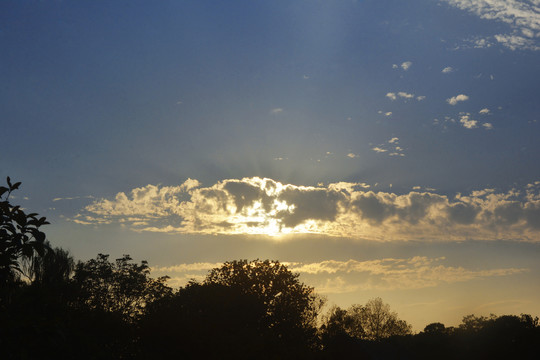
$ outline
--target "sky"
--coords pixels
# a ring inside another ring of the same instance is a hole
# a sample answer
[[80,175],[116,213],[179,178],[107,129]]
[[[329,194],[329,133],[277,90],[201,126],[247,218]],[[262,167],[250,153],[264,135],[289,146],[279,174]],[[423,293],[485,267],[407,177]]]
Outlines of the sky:
[[22,182],[21,189],[12,195],[12,201],[49,219],[46,233],[52,245],[68,249],[77,259],[87,260],[101,253],[149,261],[154,276],[169,275],[172,286],[181,286],[191,279],[202,279],[211,268],[234,259],[273,259],[284,263],[331,303],[345,308],[379,296],[418,332],[433,321],[456,326],[465,315],[540,314],[540,62],[540,0],[420,0],[158,1],[5,1],[0,2],[0,177]]

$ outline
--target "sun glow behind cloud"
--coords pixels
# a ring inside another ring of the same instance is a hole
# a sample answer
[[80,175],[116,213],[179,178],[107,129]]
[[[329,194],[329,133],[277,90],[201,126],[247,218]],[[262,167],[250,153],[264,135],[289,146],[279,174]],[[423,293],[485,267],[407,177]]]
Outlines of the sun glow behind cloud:
[[130,196],[120,192],[113,200],[103,199],[94,201],[72,220],[78,223],[88,225],[120,224],[136,231],[172,233],[266,235],[277,237],[283,235],[312,234],[383,241],[404,240],[463,240],[467,239],[490,240],[502,239],[507,240],[540,241],[540,181],[529,185],[524,189],[498,193],[492,189],[474,191],[468,195],[457,194],[454,198],[432,192],[411,191],[404,194],[366,190],[367,185],[362,183],[335,183],[324,186],[300,186],[282,183],[266,178],[250,178],[223,180],[209,187],[202,187],[198,181],[189,179],[180,186],[159,186],[152,185],[132,190]]

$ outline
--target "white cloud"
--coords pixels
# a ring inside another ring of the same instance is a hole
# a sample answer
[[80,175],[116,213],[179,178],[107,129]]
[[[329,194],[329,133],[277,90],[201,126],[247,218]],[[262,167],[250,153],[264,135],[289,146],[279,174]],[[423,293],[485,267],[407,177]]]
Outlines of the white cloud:
[[388,117],[392,115],[392,112],[388,112],[384,113],[384,115]]
[[[540,31],[540,3],[536,0],[444,0],[452,6],[472,13],[483,19],[496,21],[506,23],[509,28],[508,33],[495,35],[496,41],[512,50],[540,50],[537,38],[532,37]],[[488,39],[477,39],[474,47],[488,47],[491,45]]]
[[414,94],[412,94],[405,92],[398,92],[398,96],[399,96],[403,98],[408,99],[414,98]]
[[406,71],[412,66],[412,62],[410,61],[406,61],[401,64],[401,68]]
[[490,123],[486,123],[488,122],[482,124],[482,125],[485,129],[489,130],[493,129],[493,125]]
[[492,189],[486,189],[466,195],[459,194],[452,198],[429,191],[423,192],[412,191],[404,194],[367,191],[365,184],[343,182],[316,187],[285,184],[270,179],[254,177],[239,180],[233,179],[224,180],[205,188],[197,180],[189,180],[178,186],[161,186],[150,185],[134,189],[128,194],[121,192],[112,200],[98,199],[84,209],[73,221],[85,225],[118,224],[133,230],[170,233],[267,235],[316,234],[372,240],[423,240],[460,241],[466,239],[540,241],[540,185],[532,184],[523,191],[514,190],[504,193],[498,193]]
[[454,71],[455,70],[451,67],[450,66],[446,67],[442,69],[442,73],[450,73]]
[[463,114],[460,118],[460,122],[464,128],[471,129],[477,128],[477,125],[478,121],[470,119],[470,115],[468,114],[464,115]]
[[396,64],[393,64],[392,67],[393,69],[397,69],[400,67]]
[[398,147],[399,142],[399,138],[395,137],[393,137],[385,143],[384,143],[372,148],[373,151],[380,153],[388,153],[388,156],[395,156],[404,157],[405,155],[403,152],[403,147],[402,149],[399,145]]
[[479,113],[480,114],[484,115],[488,115],[490,112],[491,111],[487,108],[484,108],[480,110]]
[[282,108],[275,108],[270,111],[273,114],[277,114],[282,112],[285,110]]
[[[414,99],[415,97],[415,95],[411,93],[403,92],[405,91],[401,91],[396,93],[392,92],[388,92],[386,95],[386,97],[390,98],[392,101],[395,100],[399,97],[406,100]],[[421,101],[425,99],[427,97],[425,96],[418,96],[415,98],[419,101]]]
[[356,154],[352,153],[348,153],[347,156],[347,157],[351,158],[355,158],[360,157]]
[[498,42],[512,50],[521,49],[539,50],[540,46],[535,45],[536,43],[535,39],[526,38],[521,36],[515,35],[500,34],[495,36],[495,38]]
[[447,103],[454,106],[455,105],[459,102],[465,101],[469,99],[468,95],[460,94],[459,95],[452,97],[446,100]]

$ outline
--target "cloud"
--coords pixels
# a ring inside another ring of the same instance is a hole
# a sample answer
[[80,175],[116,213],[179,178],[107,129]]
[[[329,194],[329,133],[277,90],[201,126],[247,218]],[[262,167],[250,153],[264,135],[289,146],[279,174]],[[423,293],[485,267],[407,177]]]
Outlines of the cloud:
[[[401,91],[396,93],[392,92],[388,92],[386,95],[389,99],[393,101],[397,99],[399,97],[406,100],[414,99],[415,97],[415,95],[411,93],[403,92],[405,91]],[[427,97],[425,96],[418,96],[415,98],[419,101],[421,101],[425,99]]]
[[[387,258],[361,261],[350,259],[346,261],[330,260],[308,263],[283,261],[289,270],[317,283],[316,290],[320,293],[342,293],[360,290],[374,290],[417,289],[492,277],[510,276],[524,273],[530,270],[525,268],[502,268],[479,270],[473,270],[458,266],[449,266],[444,264],[446,261],[445,257],[431,258],[423,256],[415,256],[408,258]],[[197,262],[199,263],[186,263],[169,266],[151,267],[152,274],[158,276],[167,275],[171,277],[168,285],[175,286],[183,286],[192,279],[203,280],[205,276],[211,269],[221,267],[222,263]]]
[[410,61],[406,61],[401,64],[401,68],[406,71],[412,66],[412,62]]
[[353,153],[349,153],[348,152],[347,157],[352,158],[356,158],[360,156],[358,155]]
[[[504,34],[496,34],[493,37],[497,42],[511,50],[540,50],[538,43],[538,34],[540,30],[540,3],[536,0],[488,0],[442,0],[453,6],[474,14],[482,19],[491,20],[507,24],[509,32]],[[475,47],[488,47],[492,45],[488,39],[475,39]]]
[[462,115],[460,118],[460,122],[464,128],[471,129],[477,128],[477,125],[478,121],[470,119],[470,115],[468,114],[466,115]]
[[447,103],[453,106],[457,104],[459,102],[466,101],[470,98],[468,96],[463,94],[459,94],[459,95],[452,97],[446,100]]
[[386,97],[390,98],[392,100],[396,100],[397,98],[397,97],[395,93],[390,92],[386,94]]
[[53,199],[52,201],[54,202],[68,200],[86,199],[90,199],[95,198],[92,196],[77,196],[73,197],[63,197],[65,198],[58,197]]
[[491,111],[487,108],[484,108],[480,110],[479,113],[480,114],[484,115],[488,115],[490,112]]
[[441,72],[447,74],[445,73],[450,73],[454,71],[455,70],[451,67],[449,66],[444,68],[443,68]]
[[398,92],[398,96],[403,97],[401,98],[410,99],[415,97],[413,96],[415,95],[404,92]]
[[[471,114],[469,113],[460,113],[460,118],[459,122],[460,122],[462,126],[468,129],[473,129],[478,128],[478,123],[480,123],[476,120],[471,119]],[[493,125],[487,122],[482,124],[482,128],[483,126],[486,130],[490,130],[493,129]],[[481,112],[488,109],[484,109],[480,111],[481,114],[485,114],[485,112]]]
[[[509,276],[523,273],[530,270],[523,268],[505,268],[482,270],[472,270],[461,267],[448,266],[444,265],[445,257],[433,258],[422,256],[401,259],[391,258],[363,261],[352,260],[345,261],[327,260],[315,263],[295,263],[288,265],[290,270],[305,275],[316,275],[320,277],[326,275],[335,275],[320,281],[322,286],[316,288],[320,293],[337,293],[350,292],[358,290],[373,290],[416,289],[491,277]],[[362,277],[360,284],[355,278]],[[331,286],[329,286],[334,280],[338,280]]]
[[385,143],[379,145],[372,148],[372,150],[378,153],[388,153],[389,156],[398,156],[402,157],[406,155],[403,154],[403,150],[399,145],[399,138],[395,137],[393,137]]
[[275,108],[270,111],[273,114],[277,114],[282,112],[285,110],[282,108]]
[[94,225],[117,224],[136,231],[203,234],[255,234],[264,235],[315,234],[383,241],[424,240],[459,241],[467,239],[490,240],[502,239],[540,242],[540,184],[532,184],[521,191],[515,190],[499,193],[491,189],[475,191],[468,195],[457,194],[454,198],[430,192],[412,191],[408,193],[376,192],[366,190],[365,184],[340,182],[319,187],[284,184],[271,179],[254,177],[241,179],[228,179],[204,188],[198,181],[190,179],[180,186],[162,186],[150,185],[134,189],[127,194],[122,192],[112,199],[100,199],[85,207],[73,220],[79,224]]

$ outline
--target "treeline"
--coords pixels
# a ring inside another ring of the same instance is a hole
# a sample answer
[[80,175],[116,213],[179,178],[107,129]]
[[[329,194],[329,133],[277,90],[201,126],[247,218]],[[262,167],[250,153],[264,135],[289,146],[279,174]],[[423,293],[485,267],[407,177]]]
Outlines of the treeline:
[[210,271],[202,282],[192,281],[176,291],[167,285],[167,277],[151,278],[147,262],[136,263],[127,255],[113,261],[101,253],[94,259],[78,263],[64,250],[50,246],[40,228],[48,221],[9,203],[9,196],[21,183],[12,184],[8,177],[8,187],[0,187],[0,359],[213,359],[489,359],[536,359],[540,342],[540,320],[529,315],[490,317],[466,316],[458,327],[446,327],[440,323],[433,323],[417,334],[412,333],[411,326],[401,319],[379,298],[344,309],[336,307],[323,311],[325,300],[278,261],[232,261]]

